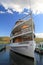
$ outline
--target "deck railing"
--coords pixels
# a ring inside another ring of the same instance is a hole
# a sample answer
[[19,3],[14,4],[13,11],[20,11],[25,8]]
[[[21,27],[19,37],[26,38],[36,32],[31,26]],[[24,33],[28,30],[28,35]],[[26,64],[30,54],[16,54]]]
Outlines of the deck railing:
[[23,29],[20,31],[16,33],[12,34],[12,36],[10,37],[15,36],[23,33],[30,32],[31,31],[31,27],[29,28]]

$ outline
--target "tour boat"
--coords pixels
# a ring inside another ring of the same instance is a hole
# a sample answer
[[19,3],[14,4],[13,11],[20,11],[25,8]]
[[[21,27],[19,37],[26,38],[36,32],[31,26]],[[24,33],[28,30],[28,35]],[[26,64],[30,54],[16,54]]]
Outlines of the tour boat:
[[35,27],[34,22],[31,16],[28,20],[24,20],[20,19],[17,21],[16,21],[15,25],[12,30],[10,35],[10,39],[11,45],[10,43],[11,49],[11,50],[15,52],[29,57],[34,58],[34,54],[35,46],[36,45],[34,40],[35,36]]

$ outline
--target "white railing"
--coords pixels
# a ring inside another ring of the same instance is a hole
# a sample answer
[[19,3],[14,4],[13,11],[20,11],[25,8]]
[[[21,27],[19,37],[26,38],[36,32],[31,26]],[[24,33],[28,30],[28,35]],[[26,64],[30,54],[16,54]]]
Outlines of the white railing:
[[19,44],[29,44],[29,41],[22,41],[24,42],[20,42]]
[[12,30],[21,25],[28,21],[29,23],[32,18],[29,18],[29,20],[25,21],[22,22],[17,25],[14,26]]
[[28,31],[28,32],[17,35],[12,36],[11,39],[16,37],[21,36],[23,35],[32,33],[32,31]]
[[31,26],[30,28],[22,29],[21,31],[17,32],[14,34],[13,33],[11,37],[14,36],[19,35],[23,33],[30,32],[31,30]]

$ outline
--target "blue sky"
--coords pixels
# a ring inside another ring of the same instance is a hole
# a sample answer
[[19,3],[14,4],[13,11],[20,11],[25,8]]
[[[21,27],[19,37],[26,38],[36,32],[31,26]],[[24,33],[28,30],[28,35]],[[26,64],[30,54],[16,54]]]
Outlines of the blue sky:
[[[1,3],[0,3],[0,36],[10,36],[11,31],[13,27],[15,25],[15,23],[19,19],[28,14],[29,11],[29,3],[28,3],[28,0],[27,0],[27,4],[26,1],[23,0],[23,1],[18,0],[18,2],[16,0],[9,0],[9,1],[5,0],[4,1],[3,0],[2,1],[0,1]],[[34,3],[35,3],[34,6],[36,6],[36,10],[35,7],[32,7],[32,12],[33,12],[33,19],[34,19],[34,23],[35,23],[35,33],[43,33],[43,10],[40,10],[41,9],[41,7],[39,7],[39,5],[41,6],[41,4],[42,2],[41,2],[38,0],[38,2],[37,2],[33,0],[33,2],[31,1],[31,6]],[[38,7],[36,5],[38,5]],[[39,4],[36,4],[39,3]],[[16,2],[14,3],[14,2]],[[16,4],[15,4],[16,3]],[[38,7],[39,7],[39,8]]]

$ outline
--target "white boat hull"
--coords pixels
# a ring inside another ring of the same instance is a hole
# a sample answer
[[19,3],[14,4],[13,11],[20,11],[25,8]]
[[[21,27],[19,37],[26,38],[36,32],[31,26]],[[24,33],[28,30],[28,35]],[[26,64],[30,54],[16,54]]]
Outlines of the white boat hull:
[[28,44],[10,44],[11,48],[11,50],[13,50],[15,52],[28,56],[34,58],[34,54],[35,46],[35,42],[34,41],[30,41],[30,43]]

